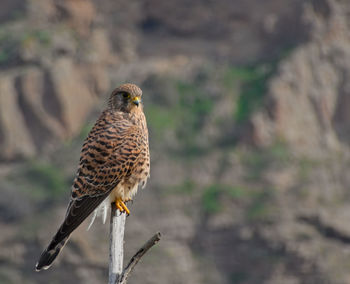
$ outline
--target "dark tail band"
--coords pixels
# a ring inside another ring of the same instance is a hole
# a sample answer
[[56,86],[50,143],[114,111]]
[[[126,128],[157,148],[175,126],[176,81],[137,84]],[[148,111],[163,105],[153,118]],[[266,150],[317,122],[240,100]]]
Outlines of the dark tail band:
[[72,200],[71,201],[68,207],[65,219],[48,247],[41,255],[39,260],[36,266],[36,271],[40,271],[42,269],[48,269],[66,243],[70,235],[90,214],[109,194],[109,190],[105,194],[96,196],[86,196],[80,199]]
[[36,265],[36,271],[40,271],[41,269],[45,269],[45,270],[49,268],[54,260],[55,260],[59,253],[66,243],[69,237],[70,236],[66,236],[62,241],[57,244],[54,243],[54,240],[52,241],[48,247],[41,255]]

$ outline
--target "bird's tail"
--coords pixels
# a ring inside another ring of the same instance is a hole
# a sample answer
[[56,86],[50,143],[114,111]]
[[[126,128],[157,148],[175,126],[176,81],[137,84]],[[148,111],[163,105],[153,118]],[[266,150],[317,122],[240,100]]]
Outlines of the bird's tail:
[[110,190],[103,194],[96,196],[86,196],[79,199],[72,199],[68,207],[64,222],[62,224],[46,250],[42,253],[36,266],[36,271],[40,271],[42,269],[48,269],[66,243],[70,235],[85,219],[109,194]]
[[57,243],[54,238],[49,245],[43,252],[40,257],[39,260],[36,265],[36,271],[40,271],[42,269],[48,269],[56,258],[61,250],[64,246],[69,238],[69,234],[61,241]]

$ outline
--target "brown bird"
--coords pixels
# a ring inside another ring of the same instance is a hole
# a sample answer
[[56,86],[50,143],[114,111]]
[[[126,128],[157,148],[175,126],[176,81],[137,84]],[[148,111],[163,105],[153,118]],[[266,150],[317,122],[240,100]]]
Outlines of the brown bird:
[[72,187],[71,196],[64,221],[48,246],[41,255],[36,267],[36,271],[49,268],[67,241],[72,232],[95,210],[92,222],[98,213],[102,211],[105,219],[108,208],[114,201],[120,212],[131,213],[124,203],[131,200],[138,190],[139,185],[144,187],[150,174],[150,160],[148,140],[148,132],[141,99],[142,95],[141,89],[133,84],[124,84],[114,90],[110,96],[107,109],[103,111],[82,146],[80,162]]

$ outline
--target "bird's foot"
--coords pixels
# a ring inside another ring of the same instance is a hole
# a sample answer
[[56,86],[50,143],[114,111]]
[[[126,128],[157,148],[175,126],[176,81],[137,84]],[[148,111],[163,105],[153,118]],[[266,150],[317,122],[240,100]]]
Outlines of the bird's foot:
[[125,212],[128,216],[130,213],[130,211],[129,210],[121,198],[117,198],[115,201],[115,204],[117,208],[121,213]]

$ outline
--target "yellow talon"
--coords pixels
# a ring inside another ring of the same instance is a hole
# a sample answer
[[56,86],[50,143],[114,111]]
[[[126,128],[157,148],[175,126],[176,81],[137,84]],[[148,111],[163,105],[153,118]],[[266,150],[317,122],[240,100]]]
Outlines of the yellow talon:
[[130,213],[130,212],[126,205],[125,204],[122,200],[118,198],[117,200],[116,198],[115,204],[117,208],[121,213],[125,212],[128,216]]
[[116,200],[115,203],[116,206],[119,211],[122,212],[124,211],[119,202],[119,200]]
[[129,210],[125,204],[125,203],[121,201],[121,205],[124,210],[128,216],[129,214],[130,216],[130,211]]

